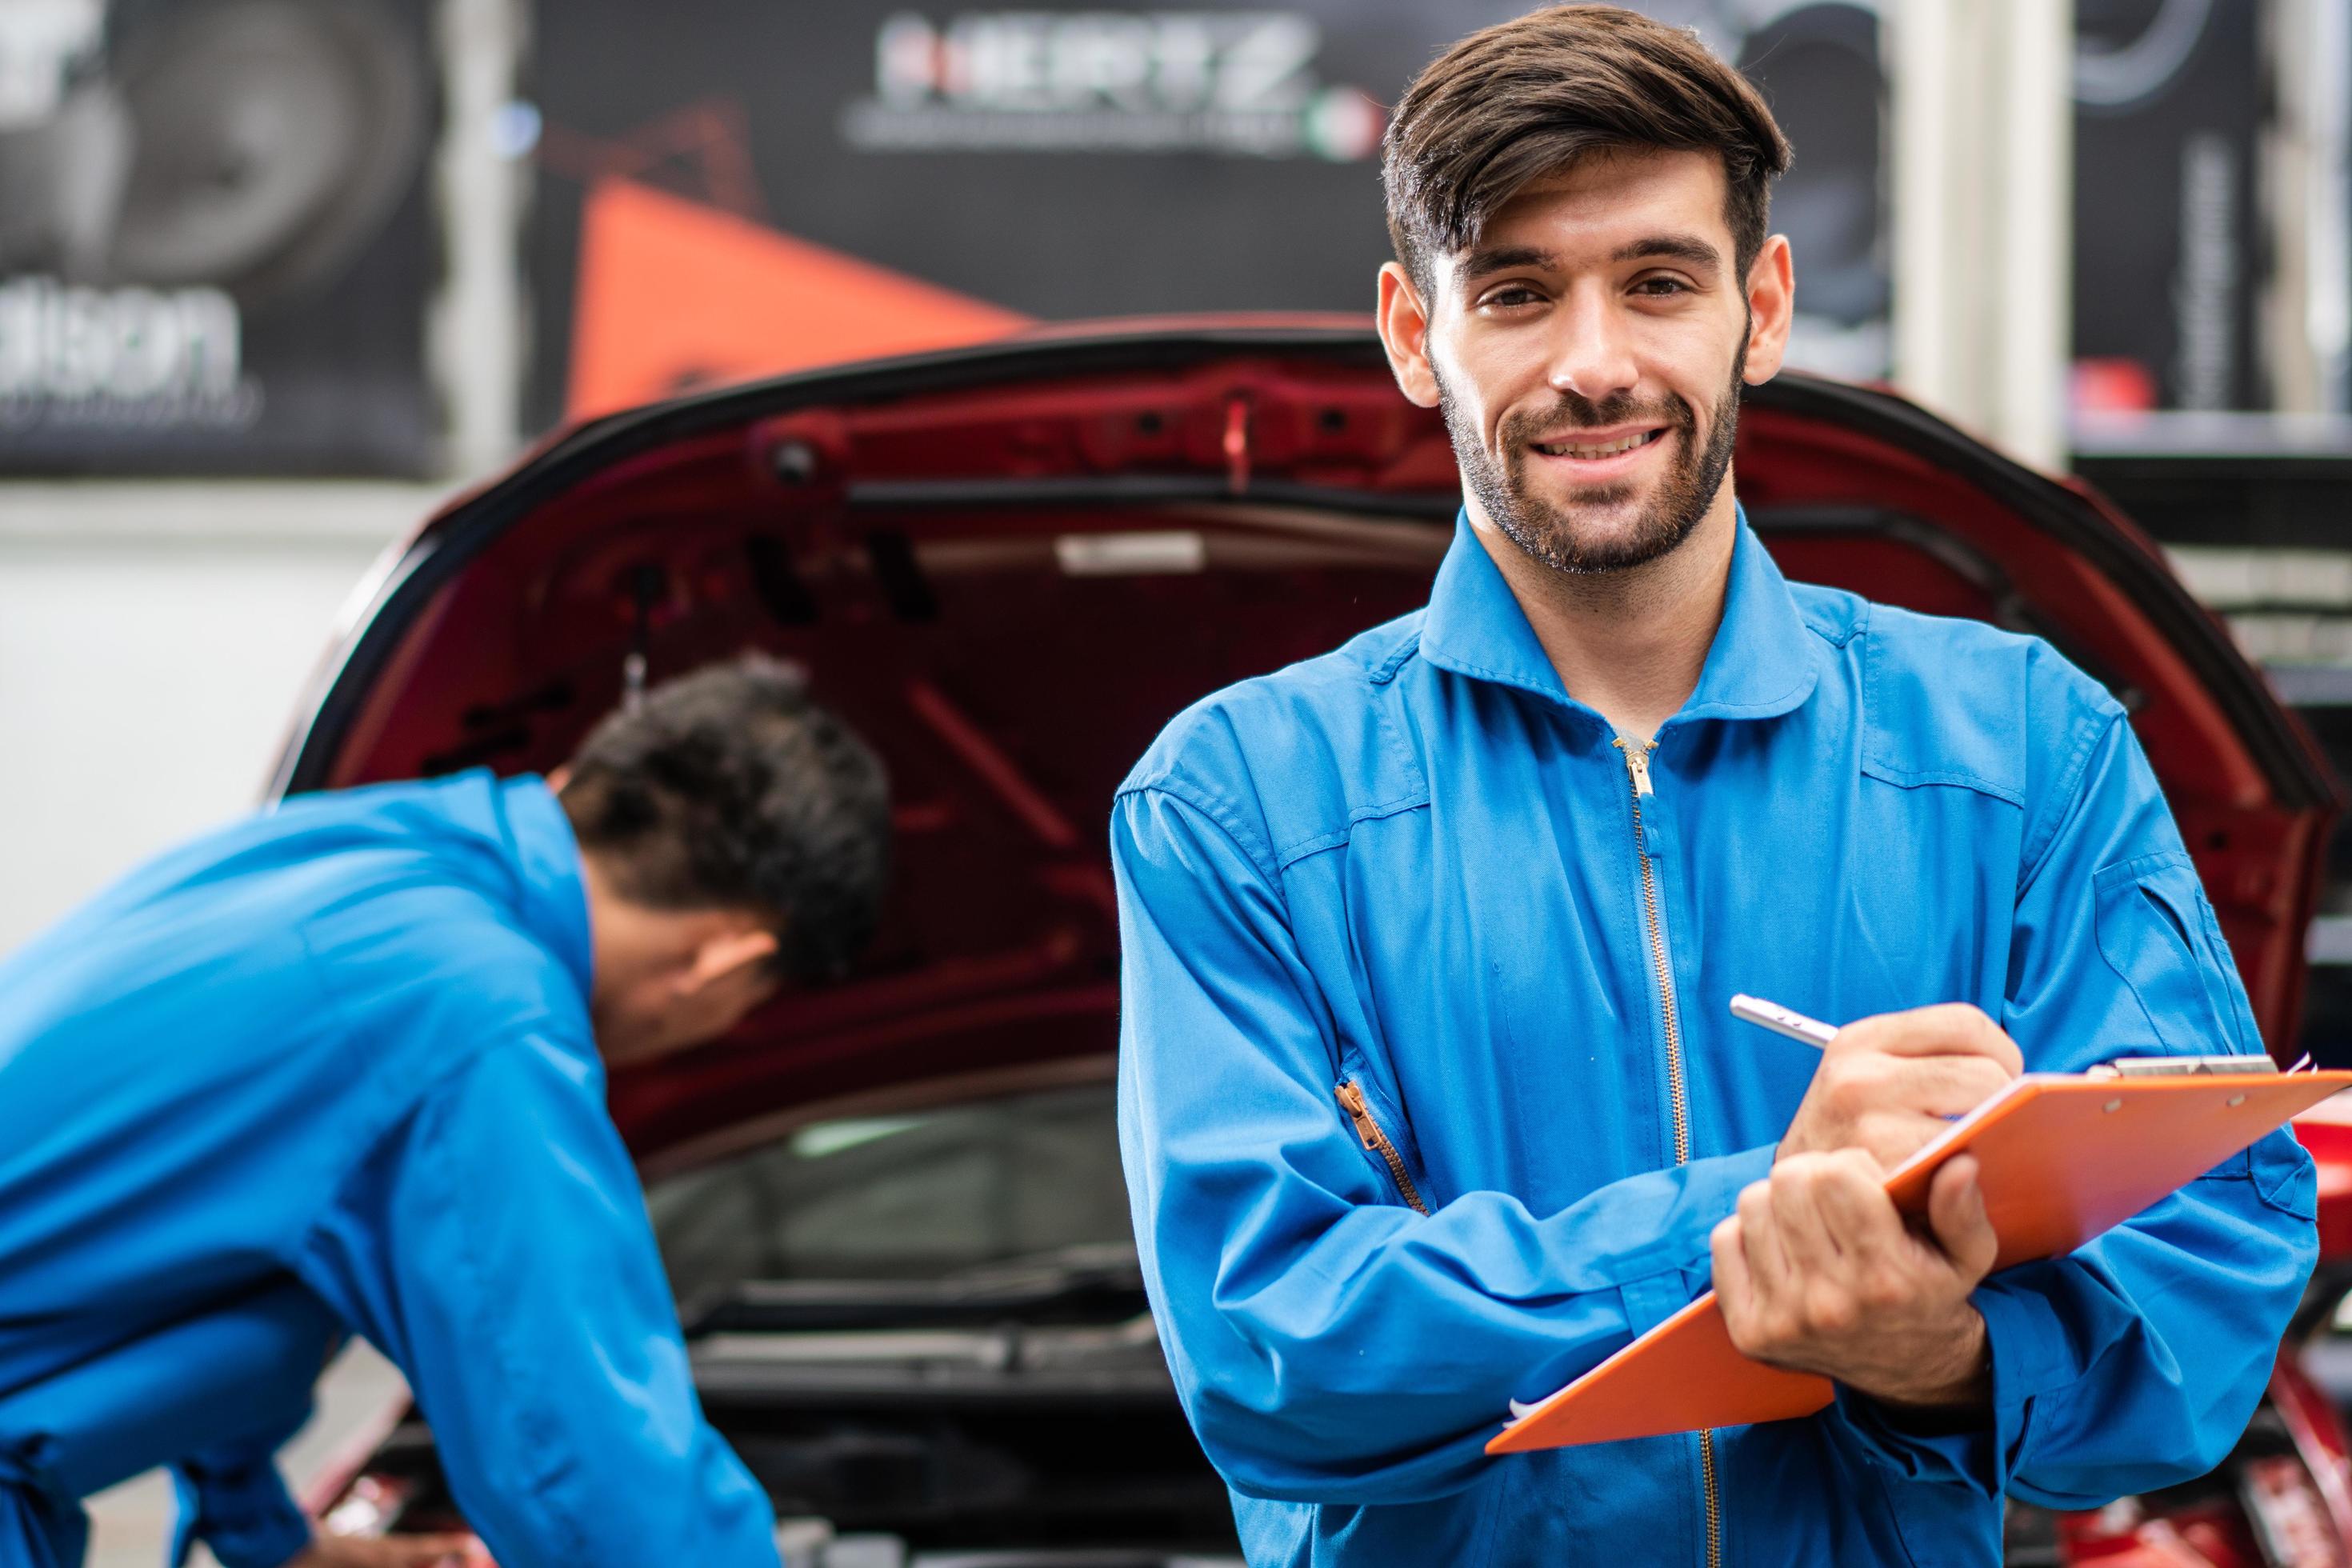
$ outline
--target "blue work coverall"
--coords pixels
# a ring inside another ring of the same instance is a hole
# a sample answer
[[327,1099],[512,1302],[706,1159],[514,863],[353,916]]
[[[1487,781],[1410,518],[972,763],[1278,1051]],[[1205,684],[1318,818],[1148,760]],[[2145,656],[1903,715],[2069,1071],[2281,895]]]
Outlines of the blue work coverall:
[[204,1538],[228,1568],[275,1568],[306,1545],[310,1530],[270,1460],[308,1409],[310,1384],[344,1332],[362,1334],[405,1373],[432,1426],[455,1499],[505,1568],[670,1563],[775,1568],[769,1501],[702,1415],[639,1184],[608,1112],[587,1010],[592,950],[579,853],[561,807],[541,782],[470,775],[297,799],[154,860],[0,964],[0,1568],[75,1563],[82,1549],[81,1496],[160,1463],[173,1466],[183,1499],[182,1539]]
[[1851,1394],[1806,1420],[1486,1459],[1510,1399],[1547,1395],[1685,1305],[1709,1284],[1708,1232],[1769,1168],[1819,1053],[1728,1018],[1727,998],[1749,991],[1831,1021],[1961,999],[2002,1023],[2033,1069],[2075,1069],[2120,1054],[2258,1051],[2263,1044],[2191,862],[2118,703],[2040,641],[1786,582],[1742,519],[1722,619],[1695,691],[1635,770],[1601,716],[1570,698],[1493,562],[1463,521],[1425,607],[1319,658],[1220,692],[1175,719],[1119,789],[1111,823],[1125,957],[1119,1130],[1149,1287],[1187,1413],[1229,1488],[1252,1564],[1985,1563],[1998,1561],[2001,1495],[2072,1508],[2198,1475],[2242,1431],[2315,1254],[2311,1163],[2282,1132],[2073,1255],[2004,1271],[1977,1291],[1992,1352],[1992,1405],[1979,1430],[1934,1436]]

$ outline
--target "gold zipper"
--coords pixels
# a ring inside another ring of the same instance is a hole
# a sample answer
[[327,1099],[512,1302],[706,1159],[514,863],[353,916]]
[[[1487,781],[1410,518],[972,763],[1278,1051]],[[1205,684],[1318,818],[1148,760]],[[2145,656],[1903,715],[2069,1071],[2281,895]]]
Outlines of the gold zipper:
[[1365,1150],[1376,1151],[1383,1159],[1402,1196],[1412,1208],[1425,1217],[1430,1212],[1406,1169],[1402,1158],[1371,1114],[1366,1097],[1355,1080],[1345,1080],[1337,1085],[1334,1092],[1343,1110],[1348,1114]]
[[1706,1501],[1706,1562],[1709,1568],[1721,1568],[1721,1524],[1712,1429],[1704,1429],[1699,1433],[1703,1483]]
[[1623,752],[1633,790],[1633,815],[1635,847],[1640,867],[1648,934],[1663,1005],[1675,1165],[1686,1164],[1690,1153],[1686,1100],[1675,991],[1661,916],[1654,870],[1643,837],[1642,800],[1655,794],[1646,755],[1657,744],[1654,740],[1634,745],[1621,737],[1612,742]]
[[[1690,1156],[1687,1099],[1673,976],[1661,918],[1655,874],[1643,833],[1642,801],[1655,795],[1647,755],[1656,743],[1654,740],[1633,743],[1620,736],[1612,742],[1623,753],[1633,792],[1633,823],[1650,945],[1662,1002],[1675,1165],[1686,1164]],[[1706,1521],[1707,1568],[1721,1568],[1721,1517],[1712,1430],[1701,1430],[1699,1439]]]

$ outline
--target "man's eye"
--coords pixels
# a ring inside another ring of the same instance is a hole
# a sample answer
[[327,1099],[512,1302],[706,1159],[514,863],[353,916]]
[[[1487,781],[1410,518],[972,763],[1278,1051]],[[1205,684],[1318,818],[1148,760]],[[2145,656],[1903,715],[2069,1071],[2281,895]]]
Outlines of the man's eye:
[[1634,292],[1654,298],[1669,297],[1690,292],[1689,287],[1680,279],[1662,276],[1641,279],[1634,287]]
[[1522,287],[1512,287],[1497,290],[1486,297],[1486,303],[1488,307],[1511,308],[1535,302],[1540,298],[1534,289]]

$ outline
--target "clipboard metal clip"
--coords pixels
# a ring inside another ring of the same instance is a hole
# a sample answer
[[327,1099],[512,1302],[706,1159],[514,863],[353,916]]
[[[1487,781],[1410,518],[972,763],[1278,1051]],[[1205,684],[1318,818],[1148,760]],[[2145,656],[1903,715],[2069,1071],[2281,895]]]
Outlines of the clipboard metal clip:
[[[2229,1055],[2122,1058],[2087,1068],[2084,1077],[2096,1079],[2137,1079],[2176,1076],[2215,1076],[2252,1074],[2273,1075],[2281,1072],[2274,1060],[2266,1055]],[[2289,1071],[2301,1070],[2311,1063],[2308,1054]]]

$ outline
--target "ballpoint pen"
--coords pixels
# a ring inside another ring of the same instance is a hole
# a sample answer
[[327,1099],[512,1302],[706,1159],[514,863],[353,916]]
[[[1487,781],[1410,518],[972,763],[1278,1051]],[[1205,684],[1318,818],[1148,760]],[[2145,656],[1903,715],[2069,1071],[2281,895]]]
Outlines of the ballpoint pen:
[[1826,1047],[1837,1032],[1836,1027],[1773,1003],[1742,994],[1731,997],[1728,1008],[1735,1016],[1816,1048]]

